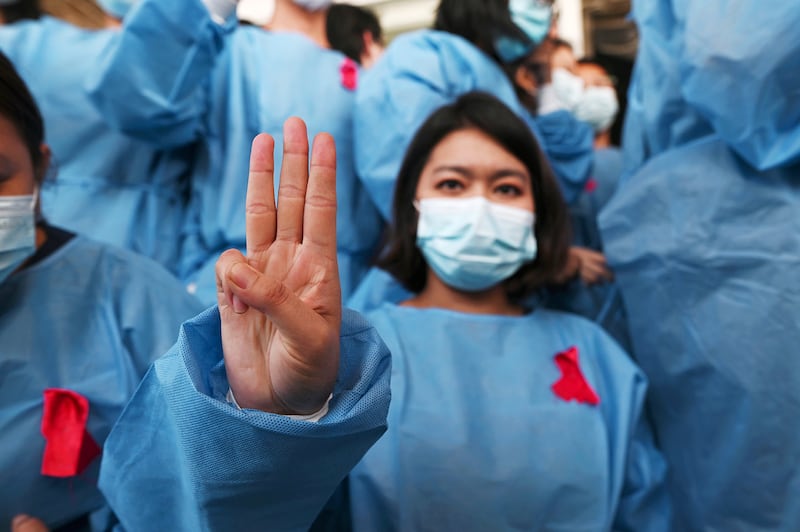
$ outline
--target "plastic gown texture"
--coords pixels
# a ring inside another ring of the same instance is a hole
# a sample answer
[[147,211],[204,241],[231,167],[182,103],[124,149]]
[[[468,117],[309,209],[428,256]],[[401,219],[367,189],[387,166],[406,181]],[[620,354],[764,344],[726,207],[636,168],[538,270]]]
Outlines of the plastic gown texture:
[[[343,294],[346,298],[365,274],[382,229],[381,218],[356,176],[353,161],[352,110],[354,104],[353,77],[340,53],[320,48],[303,34],[269,32],[257,27],[235,27],[216,24],[200,0],[143,1],[127,16],[124,31],[91,83],[94,98],[107,117],[127,133],[169,146],[181,146],[199,139],[198,158],[193,177],[180,277],[192,284],[200,300],[210,304],[216,302],[214,265],[220,252],[232,247],[245,249],[245,218],[244,209],[251,142],[258,133],[270,133],[276,140],[276,154],[282,153],[282,125],[289,116],[301,116],[308,125],[310,138],[320,132],[332,133],[337,145],[337,239],[339,267]],[[280,171],[280,157],[276,157],[275,179],[277,184]]]
[[488,92],[498,98],[527,122],[540,141],[556,173],[566,200],[571,203],[580,195],[589,176],[593,158],[592,147],[593,133],[590,127],[574,118],[570,113],[563,111],[540,117],[533,117],[520,105],[510,81],[497,63],[467,40],[449,33],[426,30],[399,36],[395,39],[375,66],[365,73],[358,89],[355,117],[355,141],[357,172],[385,219],[390,219],[396,178],[405,152],[415,133],[433,111],[470,91]]
[[[596,531],[606,530],[669,531],[670,510],[665,489],[665,462],[653,445],[650,430],[642,415],[647,381],[622,350],[595,325],[579,317],[542,310],[520,317],[471,315],[436,309],[415,309],[386,304],[367,315],[392,351],[392,393],[387,432],[367,453],[350,475],[353,530],[543,530]],[[574,347],[578,354],[577,370],[600,399],[598,405],[557,394],[554,387],[569,371],[560,369],[556,356]]]
[[51,527],[57,527],[103,507],[105,502],[96,485],[100,459],[95,459],[81,475],[61,479],[40,475],[46,441],[40,432],[43,413],[43,391],[50,388],[69,389],[82,395],[89,400],[88,432],[98,444],[102,444],[151,362],[174,344],[181,322],[203,309],[199,303],[187,294],[179,282],[151,261],[132,253],[96,243],[82,237],[74,237],[55,252],[30,267],[13,274],[0,284],[0,454],[0,475],[4,480],[0,498],[0,528],[6,528],[15,514],[24,513],[40,517]]
[[54,167],[53,176],[45,181],[41,191],[42,210],[50,222],[100,241],[128,248],[155,260],[175,273],[178,266],[180,242],[189,187],[189,174],[193,153],[191,147],[168,151],[146,140],[141,141],[116,131],[92,103],[85,85],[87,79],[98,67],[102,57],[118,38],[119,32],[112,30],[85,30],[46,15],[43,19],[0,26],[0,48],[14,64],[30,88],[41,110],[45,122],[46,140],[52,150]]
[[253,410],[240,410],[224,401],[229,388],[222,360],[219,314],[216,307],[184,325],[177,345],[153,365],[106,442],[100,486],[126,530],[206,530],[223,531],[259,530],[306,531],[332,491],[384,431],[389,400],[390,359],[388,350],[370,324],[352,311],[344,311],[340,340],[341,354],[339,373],[328,413],[317,424]]
[[678,530],[794,531],[800,529],[800,505],[796,499],[800,482],[800,434],[791,421],[800,417],[800,368],[794,358],[800,344],[800,78],[799,4],[792,2],[763,3],[752,0],[712,0],[701,2],[651,0],[634,3],[634,15],[642,37],[631,89],[625,135],[625,177],[599,220],[605,247],[628,309],[635,357],[650,380],[651,413],[659,443],[668,461]]

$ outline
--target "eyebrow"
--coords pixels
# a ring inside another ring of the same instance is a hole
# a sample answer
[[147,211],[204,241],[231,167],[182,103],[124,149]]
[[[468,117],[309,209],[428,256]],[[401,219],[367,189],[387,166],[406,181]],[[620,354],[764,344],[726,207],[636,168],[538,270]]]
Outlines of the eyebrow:
[[[516,177],[526,181],[530,181],[528,174],[519,170],[511,169],[502,169],[491,174],[490,181],[493,181],[507,177]],[[460,174],[470,179],[473,177],[473,173],[471,169],[467,167],[455,165],[442,165],[434,169],[433,172],[435,174],[443,172],[452,172]]]

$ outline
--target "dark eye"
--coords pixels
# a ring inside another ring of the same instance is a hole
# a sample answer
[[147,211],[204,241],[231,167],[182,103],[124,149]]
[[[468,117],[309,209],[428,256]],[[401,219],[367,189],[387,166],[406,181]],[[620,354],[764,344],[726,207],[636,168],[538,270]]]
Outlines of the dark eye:
[[523,192],[521,188],[518,186],[510,184],[501,184],[495,188],[495,192],[504,196],[512,196],[514,197],[521,196]]
[[450,191],[454,191],[463,189],[464,187],[460,180],[453,179],[446,179],[439,182],[435,187],[440,190]]

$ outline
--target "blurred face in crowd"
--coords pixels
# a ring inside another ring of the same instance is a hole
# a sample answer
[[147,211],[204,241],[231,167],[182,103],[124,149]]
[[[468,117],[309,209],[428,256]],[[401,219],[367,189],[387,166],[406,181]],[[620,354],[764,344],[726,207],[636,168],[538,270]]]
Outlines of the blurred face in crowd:
[[569,47],[563,46],[558,46],[553,50],[550,61],[551,70],[561,68],[574,74],[577,73],[577,61],[573,52]]
[[0,196],[13,196],[33,194],[36,187],[36,173],[31,156],[21,136],[12,122],[0,114]]
[[606,71],[599,65],[591,63],[577,64],[577,75],[580,76],[588,87],[608,87],[613,88],[613,84],[612,80]]

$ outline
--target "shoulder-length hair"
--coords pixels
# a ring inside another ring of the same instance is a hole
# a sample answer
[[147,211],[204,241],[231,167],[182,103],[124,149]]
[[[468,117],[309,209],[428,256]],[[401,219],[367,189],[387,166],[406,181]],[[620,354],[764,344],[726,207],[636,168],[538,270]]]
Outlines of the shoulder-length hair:
[[571,238],[567,209],[550,165],[530,129],[516,114],[495,97],[485,93],[473,92],[462,96],[453,103],[436,110],[418,130],[410,144],[398,175],[393,204],[393,220],[388,228],[385,246],[376,264],[391,274],[412,292],[420,293],[426,285],[428,267],[416,243],[418,216],[414,203],[419,180],[433,150],[448,134],[467,129],[477,129],[490,137],[524,164],[530,176],[536,214],[534,228],[538,249],[536,259],[522,266],[518,272],[503,283],[511,300],[519,301],[555,279],[565,266]]

